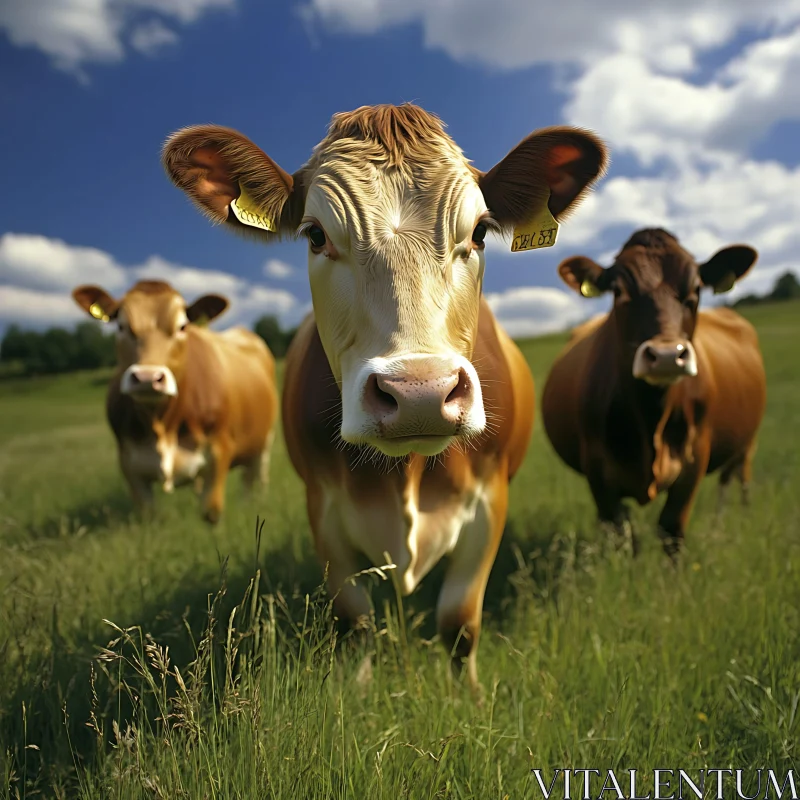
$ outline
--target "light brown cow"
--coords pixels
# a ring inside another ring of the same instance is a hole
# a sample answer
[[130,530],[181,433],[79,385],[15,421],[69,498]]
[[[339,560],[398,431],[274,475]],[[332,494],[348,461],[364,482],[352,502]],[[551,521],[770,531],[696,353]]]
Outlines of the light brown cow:
[[706,285],[725,292],[750,269],[757,256],[752,248],[741,245],[726,247],[699,266],[673,235],[659,228],[636,231],[607,269],[584,257],[567,258],[558,268],[562,279],[574,290],[590,297],[609,291],[615,295],[611,313],[582,324],[551,368],[542,397],[543,424],[553,447],[566,464],[587,478],[601,521],[629,529],[625,497],[645,506],[664,490],[668,495],[658,522],[665,552],[674,558],[682,543],[696,493],[704,475],[719,470],[721,493],[734,475],[741,480],[745,502],[757,432],[765,410],[766,390],[764,367],[756,332],[750,324],[730,308],[698,312],[700,289]]
[[522,355],[497,324],[481,296],[484,267],[484,239],[489,229],[510,229],[548,208],[557,219],[575,204],[606,166],[604,146],[588,132],[559,127],[531,134],[490,171],[483,174],[469,164],[436,117],[413,105],[365,107],[337,115],[307,164],[290,176],[248,139],[231,129],[205,126],[181,130],[168,139],[163,158],[168,175],[206,214],[237,232],[250,231],[270,242],[281,234],[305,233],[314,313],[303,324],[287,356],[283,406],[285,438],[293,464],[306,484],[309,517],[319,557],[329,564],[329,586],[341,617],[357,623],[371,613],[368,594],[344,580],[359,570],[363,557],[380,566],[388,552],[400,590],[408,595],[441,557],[451,559],[438,600],[437,625],[458,673],[466,657],[470,682],[477,685],[476,656],[484,592],[506,519],[508,483],[526,452],[533,420],[533,381]]
[[233,328],[219,334],[195,323],[217,317],[228,307],[228,301],[219,295],[205,295],[188,306],[179,293],[163,281],[139,281],[118,301],[98,286],[80,286],[73,291],[74,300],[93,317],[116,323],[117,369],[109,384],[106,406],[107,417],[117,441],[120,466],[139,510],[149,510],[153,503],[152,486],[157,483],[170,493],[174,487],[193,482],[202,494],[203,515],[209,522],[217,522],[223,510],[226,480],[230,467],[243,466],[245,487],[268,481],[269,459],[278,407],[274,358],[261,338],[244,328]]

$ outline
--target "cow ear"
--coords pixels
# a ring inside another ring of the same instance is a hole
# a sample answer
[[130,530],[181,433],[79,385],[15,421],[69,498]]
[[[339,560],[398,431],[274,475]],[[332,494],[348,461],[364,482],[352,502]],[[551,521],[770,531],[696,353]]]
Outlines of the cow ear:
[[720,250],[706,262],[699,267],[699,274],[704,285],[713,287],[714,294],[724,293],[733,288],[734,284],[748,272],[757,259],[757,251],[751,247],[744,245],[733,245]]
[[229,302],[225,297],[214,294],[208,294],[199,298],[190,306],[186,310],[187,317],[191,322],[201,324],[205,322],[209,322],[224,312],[229,307]]
[[590,132],[572,127],[554,127],[534,132],[522,141],[488,172],[479,176],[479,184],[488,207],[496,219],[506,228],[526,222],[547,203],[551,213],[558,220],[578,205],[589,188],[607,169],[609,159],[606,147],[599,138]]
[[116,316],[119,308],[119,302],[112,297],[102,288],[94,285],[82,285],[73,290],[72,295],[77,304],[92,317],[103,322],[108,322]]
[[287,173],[249,139],[235,130],[219,126],[207,125],[189,127],[173,133],[167,140],[162,151],[162,163],[171,181],[186,194],[199,209],[214,222],[225,223],[235,233],[254,236],[269,241],[296,230],[302,214],[301,182]]
[[602,278],[606,271],[604,268],[586,256],[575,256],[562,261],[558,267],[558,272],[563,281],[574,291],[586,297],[597,297],[604,293],[607,287],[601,288]]

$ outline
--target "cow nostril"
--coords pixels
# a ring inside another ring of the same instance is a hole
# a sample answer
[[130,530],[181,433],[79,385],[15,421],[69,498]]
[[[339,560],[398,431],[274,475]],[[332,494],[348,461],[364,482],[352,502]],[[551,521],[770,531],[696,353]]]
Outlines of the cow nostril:
[[445,406],[454,403],[462,403],[470,398],[471,390],[471,385],[465,369],[460,369],[458,375],[458,380],[455,387],[451,390],[445,400]]
[[368,399],[369,404],[377,411],[384,413],[394,413],[399,407],[398,402],[395,396],[381,388],[377,375],[373,374],[368,379],[365,393]]
[[643,355],[645,359],[652,364],[657,361],[657,355],[655,351],[652,347],[649,346],[645,348]]
[[135,371],[131,371],[130,373],[131,381],[134,384],[138,384],[141,382],[138,375]]

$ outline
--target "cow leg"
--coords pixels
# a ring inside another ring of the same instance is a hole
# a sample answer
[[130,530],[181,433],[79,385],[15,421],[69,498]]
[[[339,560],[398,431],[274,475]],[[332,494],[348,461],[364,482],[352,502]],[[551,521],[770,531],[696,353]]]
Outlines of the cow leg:
[[309,485],[306,492],[308,516],[318,557],[322,565],[327,567],[327,589],[333,600],[333,609],[339,620],[338,626],[340,634],[352,631],[352,646],[357,649],[362,645],[367,651],[362,660],[356,680],[363,687],[371,681],[372,661],[368,648],[372,607],[369,595],[362,584],[348,579],[360,572],[361,554],[350,545],[336,503],[325,497],[324,490],[317,486]]
[[749,506],[750,502],[750,485],[752,474],[752,463],[757,447],[757,442],[753,441],[747,451],[738,474],[741,486],[741,501],[744,506]]
[[740,471],[742,463],[741,459],[737,458],[730,461],[722,468],[719,479],[717,497],[717,502],[715,515],[718,521],[727,505],[728,494],[730,482],[736,473]]
[[599,467],[588,471],[588,479],[591,492],[596,505],[599,523],[604,527],[610,527],[616,539],[618,550],[630,543],[631,554],[635,558],[639,552],[639,541],[630,521],[629,512],[620,495],[610,490],[601,477],[602,473]]
[[703,476],[706,472],[709,454],[696,451],[694,463],[685,465],[681,474],[668,491],[666,501],[658,521],[659,533],[665,553],[675,562],[683,542],[687,523]]
[[120,467],[128,487],[137,515],[145,519],[152,518],[154,511],[154,496],[151,482],[142,478],[128,462],[124,454],[120,452],[119,457]]
[[274,440],[274,431],[271,431],[266,438],[264,449],[256,456],[244,465],[243,482],[245,490],[248,495],[252,493],[256,484],[263,488],[267,486],[269,482],[269,477],[271,456],[271,452]]
[[742,455],[730,460],[722,469],[720,474],[718,490],[716,514],[718,518],[722,513],[726,504],[730,482],[735,477],[739,480],[741,488],[741,501],[743,506],[748,506],[750,499],[750,483],[752,472],[752,461],[755,451],[755,444],[752,444],[748,450]]
[[468,680],[472,691],[480,692],[477,669],[477,654],[482,622],[484,593],[502,536],[507,516],[508,502],[508,482],[507,473],[504,464],[478,503],[474,518],[462,527],[456,546],[452,552],[437,603],[437,625],[443,644],[450,654],[453,675],[460,676],[466,663]]
[[226,482],[233,454],[232,444],[227,437],[220,437],[211,442],[209,463],[204,478],[204,487],[202,499],[202,506],[204,519],[213,524],[217,523],[222,513],[224,506]]

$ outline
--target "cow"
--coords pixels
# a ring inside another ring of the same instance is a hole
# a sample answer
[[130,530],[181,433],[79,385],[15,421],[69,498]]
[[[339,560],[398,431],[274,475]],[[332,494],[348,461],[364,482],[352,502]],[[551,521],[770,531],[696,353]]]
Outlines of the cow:
[[227,476],[231,467],[242,466],[246,490],[267,484],[278,401],[274,358],[261,337],[239,326],[218,334],[202,324],[219,316],[229,305],[227,298],[208,293],[189,305],[171,285],[159,280],[140,280],[118,301],[97,285],[81,285],[72,292],[76,303],[93,317],[116,325],[117,368],[108,385],[105,414],[117,442],[119,463],[137,510],[146,515],[153,509],[153,484],[159,484],[169,494],[175,487],[192,483],[201,495],[202,514],[209,523],[217,523],[223,511]]
[[168,137],[162,155],[168,176],[206,215],[235,233],[255,235],[268,242],[293,233],[306,238],[313,311],[302,324],[287,354],[282,406],[283,430],[291,462],[305,484],[308,516],[318,556],[328,567],[328,584],[340,619],[358,630],[371,614],[370,598],[363,587],[347,580],[365,564],[384,565],[391,558],[393,580],[401,593],[408,596],[439,560],[449,557],[437,603],[437,627],[456,674],[466,672],[471,687],[479,689],[476,661],[485,589],[507,517],[508,484],[523,460],[533,426],[534,382],[523,355],[498,324],[482,295],[485,239],[489,231],[509,231],[547,209],[557,221],[579,202],[606,166],[606,148],[592,133],[563,126],[531,133],[487,173],[469,163],[436,116],[413,104],[368,106],[335,115],[307,163],[291,175],[242,134],[219,126],[185,128]]
[[646,506],[662,491],[667,495],[658,523],[664,551],[674,561],[680,550],[702,476],[720,470],[720,496],[735,475],[741,483],[743,500],[746,504],[756,438],[766,405],[765,372],[757,335],[752,325],[730,308],[697,311],[702,287],[712,287],[715,293],[727,291],[752,268],[758,253],[744,244],[725,247],[700,266],[672,233],[661,229],[636,230],[607,269],[584,256],[569,257],[558,266],[559,277],[575,292],[590,297],[613,292],[613,305],[610,313],[589,320],[577,329],[553,365],[544,387],[541,404],[544,429],[555,451],[566,464],[587,479],[600,521],[632,538],[634,555],[639,545],[630,528],[625,498]]

